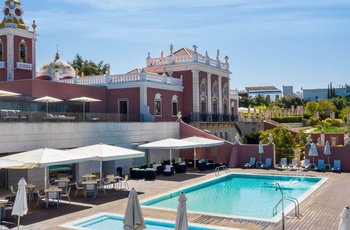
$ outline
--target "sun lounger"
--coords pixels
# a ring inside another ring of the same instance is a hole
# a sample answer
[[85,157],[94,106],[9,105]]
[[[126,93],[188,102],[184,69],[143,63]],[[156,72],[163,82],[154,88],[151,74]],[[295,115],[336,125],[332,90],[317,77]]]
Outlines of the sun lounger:
[[290,171],[291,170],[297,170],[298,168],[298,159],[297,158],[293,158],[292,160],[292,164],[291,162],[288,167]]
[[244,168],[253,168],[255,166],[256,158],[254,157],[250,157],[250,160],[248,164],[247,162],[244,166]]
[[303,165],[301,165],[300,169],[301,167],[301,170],[305,171],[310,169],[310,159],[305,159]]
[[324,160],[325,159],[319,159],[317,164],[314,169],[316,171],[325,171]]
[[265,163],[260,166],[261,168],[266,169],[270,169],[271,168],[272,160],[271,158],[266,158],[265,161]]
[[277,169],[282,170],[286,169],[287,167],[287,158],[281,158],[281,160],[277,167]]
[[331,170],[334,172],[339,172],[340,174],[341,170],[341,160],[334,160],[334,165]]

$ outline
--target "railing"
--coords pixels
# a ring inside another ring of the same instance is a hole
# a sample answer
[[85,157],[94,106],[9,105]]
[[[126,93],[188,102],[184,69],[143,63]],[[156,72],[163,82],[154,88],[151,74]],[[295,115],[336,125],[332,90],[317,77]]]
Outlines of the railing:
[[194,63],[196,62],[200,63],[219,68],[220,69],[229,70],[229,64],[226,62],[224,63],[217,59],[212,59],[207,56],[203,56],[203,55],[197,53],[193,53],[193,54],[177,56],[170,56],[159,58],[148,58],[147,61],[147,65],[148,67],[155,66],[162,66],[174,64]]
[[289,196],[285,196],[274,206],[273,211],[273,216],[277,215],[277,210],[278,206],[282,203],[283,199],[288,200],[294,203],[295,217],[299,218],[303,217],[302,216],[299,211],[299,205],[300,207],[299,201],[295,198]]
[[6,62],[4,61],[0,61],[0,69],[6,68]]
[[142,122],[140,114],[130,114],[108,113],[85,113],[85,119],[83,113],[75,113],[53,112],[49,112],[48,114],[45,112],[34,112],[15,110],[11,110],[1,109],[0,118],[0,122]]
[[216,177],[220,176],[220,170],[224,170],[226,174],[226,175],[230,174],[229,170],[228,169],[225,165],[222,165],[215,168],[215,175]]
[[116,75],[100,75],[85,77],[69,79],[63,79],[58,81],[62,83],[85,85],[98,85],[113,84],[137,82],[143,81],[152,82],[177,86],[182,86],[183,82],[182,78],[177,78],[169,77],[166,75],[152,74],[144,72],[139,73],[124,74]]
[[16,68],[26,70],[32,70],[32,64],[28,63],[18,62],[16,62]]

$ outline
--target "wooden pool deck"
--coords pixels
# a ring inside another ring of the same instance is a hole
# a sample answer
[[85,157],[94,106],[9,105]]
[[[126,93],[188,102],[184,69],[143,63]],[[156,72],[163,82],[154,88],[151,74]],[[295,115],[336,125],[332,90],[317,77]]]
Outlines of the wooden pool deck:
[[[285,229],[323,229],[328,230],[337,229],[341,213],[344,207],[350,205],[350,174],[348,173],[317,172],[309,171],[292,171],[286,170],[282,171],[274,170],[248,169],[230,169],[230,173],[248,173],[267,174],[298,175],[327,177],[328,179],[324,184],[300,204],[301,219],[293,216],[294,210],[289,213],[285,213]],[[75,198],[74,196],[75,190],[71,190],[71,205],[67,202],[63,201],[61,207],[51,206],[45,209],[45,202],[42,200],[36,208],[36,200],[29,202],[29,213],[21,218],[21,224],[20,229],[26,230],[29,229],[37,230],[50,229],[66,229],[59,226],[62,224],[80,219],[101,212],[110,212],[124,215],[129,191],[121,190],[107,189],[107,194],[105,197],[101,191],[97,198],[83,198],[81,190]],[[185,174],[177,174],[171,177],[157,176],[156,181],[132,180],[128,181],[130,188],[134,187],[138,191],[140,201],[148,199],[154,196],[204,181],[215,177],[214,172],[210,171],[202,172],[190,171]],[[274,223],[261,221],[247,220],[199,214],[197,213],[188,213],[188,218],[190,223],[215,226],[216,230],[223,227],[235,229],[281,229],[281,221]],[[149,208],[141,207],[145,217],[165,220],[170,221],[175,221],[176,217],[176,211],[157,210]],[[16,218],[9,215],[9,212],[3,225],[12,228],[16,228]],[[221,175],[225,174],[221,171]]]

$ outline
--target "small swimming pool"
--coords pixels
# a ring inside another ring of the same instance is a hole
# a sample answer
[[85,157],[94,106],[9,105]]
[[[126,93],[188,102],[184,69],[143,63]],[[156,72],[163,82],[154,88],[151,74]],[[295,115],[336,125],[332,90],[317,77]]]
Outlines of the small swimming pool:
[[[290,197],[297,198],[300,203],[303,200],[320,186],[327,178],[322,178],[298,176],[259,175],[255,174],[232,174],[211,180],[186,188],[145,201],[141,201],[141,205],[154,208],[167,209],[172,209],[176,211],[178,195],[182,191],[187,195],[187,208],[188,212],[192,212],[248,219],[257,219],[267,221],[277,222],[281,219],[281,215],[274,215],[273,210],[275,206],[282,198],[281,192],[278,188],[276,192],[276,184],[278,182],[284,195]],[[294,204],[290,201],[284,199],[285,212],[287,213],[294,209]],[[280,204],[277,213],[281,212]]]
[[[124,217],[120,215],[108,213],[100,213],[95,215],[72,222],[65,224],[60,227],[63,227],[73,229],[105,230],[110,229],[123,229],[123,221]],[[175,228],[174,223],[166,221],[145,218],[146,229],[151,230],[172,230]],[[214,230],[218,228],[213,228],[197,225],[189,225],[189,230]]]

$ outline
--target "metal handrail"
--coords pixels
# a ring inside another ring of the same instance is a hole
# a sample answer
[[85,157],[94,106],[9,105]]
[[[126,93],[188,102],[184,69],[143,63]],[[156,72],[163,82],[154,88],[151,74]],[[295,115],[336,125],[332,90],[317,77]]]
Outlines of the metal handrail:
[[290,201],[294,203],[295,207],[295,215],[297,218],[301,218],[303,216],[300,214],[299,207],[300,205],[298,200],[295,198],[288,196],[284,196],[284,198],[283,198],[274,206],[273,211],[273,216],[277,215],[277,208],[281,203],[283,199],[289,200]]
[[223,169],[226,173],[227,175],[231,173],[229,172],[228,168],[224,165],[222,165],[215,168],[215,174],[216,178],[218,176],[220,176],[220,169]]

